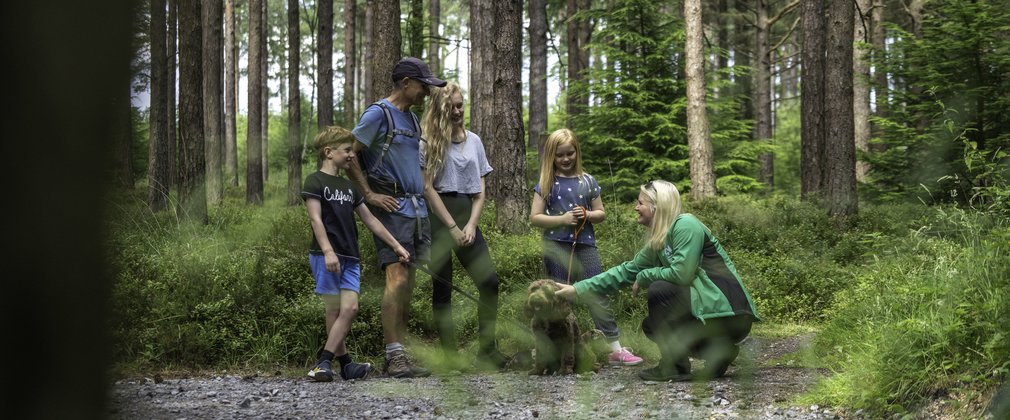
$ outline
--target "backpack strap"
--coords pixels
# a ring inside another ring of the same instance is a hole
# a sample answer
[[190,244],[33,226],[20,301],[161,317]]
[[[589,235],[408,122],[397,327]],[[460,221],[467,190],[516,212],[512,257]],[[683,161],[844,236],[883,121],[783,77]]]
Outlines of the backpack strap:
[[379,155],[371,169],[371,172],[378,168],[391,145],[395,136],[397,134],[412,137],[416,134],[420,138],[420,126],[417,117],[413,112],[409,112],[412,118],[416,131],[401,129],[396,128],[390,111],[385,102],[377,101],[371,105],[377,106],[382,110],[387,124],[387,130],[385,136],[386,140],[382,147]]

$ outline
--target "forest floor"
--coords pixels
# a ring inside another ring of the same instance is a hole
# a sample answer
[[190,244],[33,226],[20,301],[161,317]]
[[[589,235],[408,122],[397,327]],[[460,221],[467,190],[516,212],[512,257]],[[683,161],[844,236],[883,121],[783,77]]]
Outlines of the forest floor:
[[379,375],[362,380],[316,383],[304,376],[280,373],[231,374],[227,373],[171,375],[119,380],[112,386],[109,405],[109,418],[191,419],[272,418],[372,418],[397,419],[432,418],[458,419],[605,418],[684,418],[688,419],[735,418],[809,419],[814,418],[862,418],[862,412],[849,412],[842,408],[794,405],[793,398],[806,390],[821,376],[830,373],[823,370],[800,366],[795,356],[809,344],[809,334],[782,338],[750,337],[737,361],[725,377],[705,382],[649,382],[638,379],[637,371],[651,366],[649,361],[638,367],[604,367],[599,372],[580,375],[530,376],[523,372],[434,374],[429,378],[393,379]]

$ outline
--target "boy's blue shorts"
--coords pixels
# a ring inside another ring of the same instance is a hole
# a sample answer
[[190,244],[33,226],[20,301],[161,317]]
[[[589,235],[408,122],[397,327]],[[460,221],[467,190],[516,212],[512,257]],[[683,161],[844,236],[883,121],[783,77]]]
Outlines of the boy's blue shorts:
[[360,278],[361,274],[359,261],[356,259],[338,256],[340,267],[340,272],[331,272],[326,269],[324,255],[318,254],[309,254],[309,260],[311,269],[316,282],[315,292],[318,294],[329,295],[339,295],[341,290],[350,290],[360,295]]

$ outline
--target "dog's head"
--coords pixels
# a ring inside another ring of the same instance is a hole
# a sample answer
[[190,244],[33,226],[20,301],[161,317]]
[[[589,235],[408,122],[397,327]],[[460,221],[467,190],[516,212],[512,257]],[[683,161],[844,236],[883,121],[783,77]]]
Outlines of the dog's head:
[[529,285],[527,302],[524,307],[524,314],[528,319],[557,320],[565,319],[571,311],[571,307],[568,301],[554,293],[561,288],[561,285],[552,280],[543,279],[534,281]]

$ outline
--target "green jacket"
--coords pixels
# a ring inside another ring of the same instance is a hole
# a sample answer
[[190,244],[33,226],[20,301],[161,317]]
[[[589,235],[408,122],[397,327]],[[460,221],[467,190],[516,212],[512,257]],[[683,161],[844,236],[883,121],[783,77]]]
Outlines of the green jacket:
[[643,248],[631,261],[625,262],[593,277],[575,283],[574,287],[579,295],[586,293],[608,294],[637,281],[640,288],[646,290],[654,281],[666,281],[676,284],[690,287],[692,308],[692,314],[700,320],[746,314],[758,319],[757,311],[732,262],[715,237],[696,217],[690,214],[680,214],[666,235],[663,248],[657,251],[649,247]]

